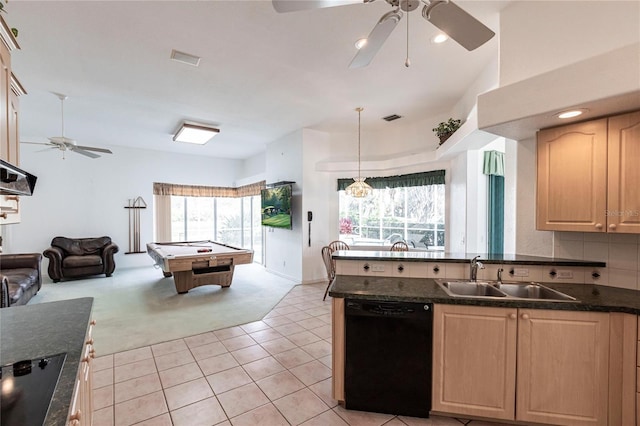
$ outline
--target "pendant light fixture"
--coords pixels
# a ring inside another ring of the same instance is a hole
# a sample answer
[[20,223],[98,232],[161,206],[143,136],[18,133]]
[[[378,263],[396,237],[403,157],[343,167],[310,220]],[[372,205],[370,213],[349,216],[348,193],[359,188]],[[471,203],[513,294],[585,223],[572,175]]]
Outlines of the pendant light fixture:
[[362,106],[355,109],[358,113],[358,173],[357,178],[354,178],[354,182],[345,189],[346,194],[355,198],[363,198],[369,196],[372,192],[372,187],[364,181],[366,179],[361,177],[361,161],[360,157],[361,137],[361,113],[363,110]]

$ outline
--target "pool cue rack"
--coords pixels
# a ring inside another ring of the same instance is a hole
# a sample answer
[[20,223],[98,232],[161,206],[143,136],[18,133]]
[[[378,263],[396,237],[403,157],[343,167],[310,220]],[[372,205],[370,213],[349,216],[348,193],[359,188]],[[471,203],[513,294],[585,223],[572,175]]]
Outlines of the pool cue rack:
[[140,250],[140,210],[147,208],[147,204],[140,195],[137,198],[128,200],[128,205],[123,208],[129,209],[129,250],[124,254],[146,253]]

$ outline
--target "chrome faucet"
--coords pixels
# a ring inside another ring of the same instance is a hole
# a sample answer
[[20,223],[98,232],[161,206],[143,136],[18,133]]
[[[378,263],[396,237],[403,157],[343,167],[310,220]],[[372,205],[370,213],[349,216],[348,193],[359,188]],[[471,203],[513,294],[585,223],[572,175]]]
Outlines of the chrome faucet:
[[484,269],[484,267],[483,263],[478,260],[481,256],[475,256],[470,262],[470,280],[475,282],[476,280],[477,282],[477,275],[478,269]]
[[502,284],[502,276],[503,268],[499,268],[497,271],[497,280],[498,284]]

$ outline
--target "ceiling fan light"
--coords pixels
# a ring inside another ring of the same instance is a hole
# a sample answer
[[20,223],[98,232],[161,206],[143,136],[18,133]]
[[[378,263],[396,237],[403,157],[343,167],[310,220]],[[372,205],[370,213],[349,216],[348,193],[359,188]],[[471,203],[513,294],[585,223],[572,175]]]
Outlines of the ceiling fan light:
[[207,143],[211,139],[221,131],[216,128],[201,124],[187,123],[183,123],[172,139],[173,141],[203,145]]
[[361,38],[356,41],[355,44],[356,49],[359,50],[363,48],[367,43],[367,38]]
[[442,33],[440,33],[431,38],[431,42],[435,44],[440,44],[448,40],[449,38],[446,34]]

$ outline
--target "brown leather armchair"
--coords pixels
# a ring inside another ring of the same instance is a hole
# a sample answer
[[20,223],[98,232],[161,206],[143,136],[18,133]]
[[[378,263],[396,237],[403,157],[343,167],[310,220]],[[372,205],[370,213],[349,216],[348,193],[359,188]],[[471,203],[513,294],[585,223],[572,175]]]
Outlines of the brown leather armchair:
[[69,238],[57,236],[52,240],[51,247],[42,253],[49,259],[48,273],[53,282],[58,282],[63,278],[77,278],[92,275],[104,274],[108,277],[112,275],[115,269],[114,255],[120,248],[107,236],[92,238]]

